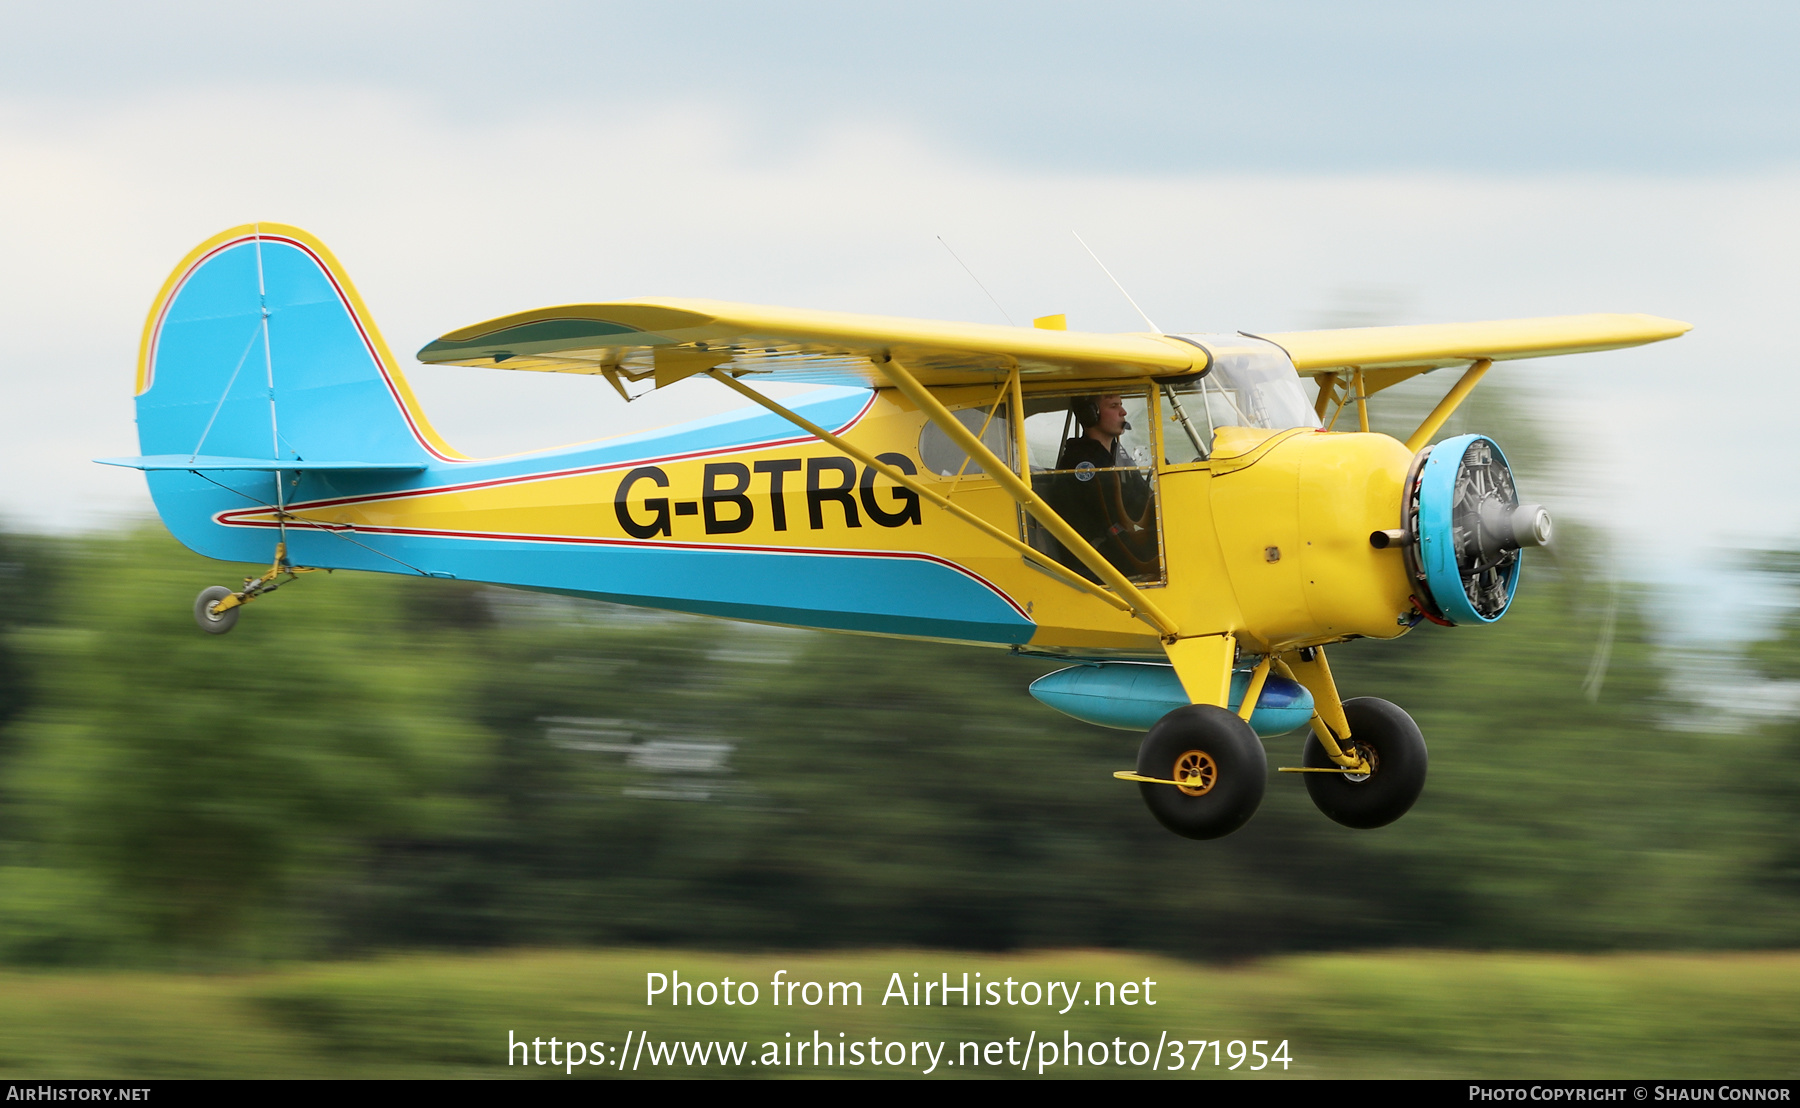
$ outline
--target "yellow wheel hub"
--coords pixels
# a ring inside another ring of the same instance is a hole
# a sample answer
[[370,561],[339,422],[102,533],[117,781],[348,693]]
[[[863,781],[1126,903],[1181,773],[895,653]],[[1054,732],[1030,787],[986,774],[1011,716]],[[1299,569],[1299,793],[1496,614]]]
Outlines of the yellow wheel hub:
[[1216,785],[1218,778],[1218,769],[1213,757],[1203,750],[1190,750],[1181,754],[1175,761],[1172,777],[1181,793],[1190,796],[1204,796]]

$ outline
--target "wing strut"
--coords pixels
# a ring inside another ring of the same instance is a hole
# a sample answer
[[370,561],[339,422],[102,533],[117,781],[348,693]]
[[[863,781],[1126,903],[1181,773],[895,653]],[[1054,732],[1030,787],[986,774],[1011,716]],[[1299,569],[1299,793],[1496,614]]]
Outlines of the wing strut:
[[1131,605],[1112,592],[1081,577],[1053,559],[919,482],[898,468],[881,461],[836,435],[822,428],[721,371],[714,369],[705,372],[716,380],[900,485],[964,520],[991,537],[1016,550],[1058,580],[1070,586],[1097,596],[1117,610],[1132,613]]
[[1166,641],[1178,636],[1178,625],[1096,550],[1031,489],[1030,485],[997,457],[899,363],[891,359],[880,364],[885,376],[960,448],[976,461],[1017,503],[1128,604],[1130,613],[1154,627]]
[[1489,358],[1476,360],[1409,438],[1405,444],[1408,451],[1415,454],[1425,446],[1460,405],[1493,364]]

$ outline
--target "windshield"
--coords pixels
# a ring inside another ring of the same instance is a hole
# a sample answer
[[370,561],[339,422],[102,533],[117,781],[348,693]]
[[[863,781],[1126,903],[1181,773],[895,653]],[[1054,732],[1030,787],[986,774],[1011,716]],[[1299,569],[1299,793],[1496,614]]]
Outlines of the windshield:
[[1209,455],[1214,429],[1225,426],[1253,427],[1273,430],[1322,427],[1285,350],[1272,342],[1241,334],[1191,334],[1174,336],[1206,350],[1211,357],[1211,368],[1201,379],[1165,386],[1164,425],[1165,461],[1173,463],[1201,460]]

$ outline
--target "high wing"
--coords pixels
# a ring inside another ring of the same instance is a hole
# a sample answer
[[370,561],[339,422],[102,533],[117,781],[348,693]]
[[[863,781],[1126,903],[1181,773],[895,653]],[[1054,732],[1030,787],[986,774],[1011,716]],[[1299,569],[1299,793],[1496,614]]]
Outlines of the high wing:
[[1258,334],[1284,348],[1303,376],[1359,369],[1432,369],[1466,364],[1483,359],[1499,361],[1619,349],[1674,338],[1692,329],[1689,323],[1641,314],[1593,314],[1463,323],[1379,327]]
[[[1202,373],[1211,362],[1203,340],[1143,333],[1108,334],[920,320],[697,300],[646,299],[611,303],[554,306],[510,315],[453,331],[425,346],[417,356],[424,363],[605,375],[615,383],[653,379],[657,388],[710,369],[774,380],[884,387],[892,383],[881,367],[891,359],[901,362],[925,385],[946,385],[998,381],[1017,367],[1023,380],[1097,381],[1148,376],[1162,378]],[[1686,323],[1645,315],[1601,314],[1498,321],[1260,334],[1287,350],[1300,373],[1313,375],[1360,369],[1421,371],[1445,366],[1623,348],[1675,337],[1690,329]]]
[[696,300],[645,300],[602,304],[565,305],[514,314],[454,331],[422,348],[417,357],[425,363],[598,374],[637,380],[653,376],[658,387],[709,369],[778,380],[883,387],[891,384],[880,368],[890,357],[902,362],[926,384],[941,385],[993,381],[1007,378],[1016,364],[1023,379],[1096,379],[1187,375],[1205,370],[1209,356],[1191,343],[1152,334],[1104,334],[907,319]]

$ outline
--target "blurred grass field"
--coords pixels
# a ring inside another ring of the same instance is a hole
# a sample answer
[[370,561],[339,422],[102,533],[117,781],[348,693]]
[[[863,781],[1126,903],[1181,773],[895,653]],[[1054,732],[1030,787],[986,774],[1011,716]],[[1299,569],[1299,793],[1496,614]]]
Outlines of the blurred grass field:
[[[11,972],[0,975],[0,1074],[7,1078],[346,1077],[564,1077],[563,1066],[506,1066],[508,1035],[604,1042],[610,1057],[629,1032],[652,1040],[748,1040],[754,1058],[767,1040],[862,1038],[961,1042],[1072,1036],[1083,1040],[1234,1039],[1289,1040],[1289,1077],[1586,1078],[1792,1078],[1800,1074],[1800,953],[1581,956],[1423,952],[1285,957],[1221,968],[1134,954],[1063,952],[1009,955],[908,951],[805,955],[730,955],[677,951],[582,951],[408,956],[234,974]],[[906,1007],[880,1002],[891,974],[959,977],[964,971],[992,980],[1155,981],[1156,1007],[1075,1007],[1065,1015],[1039,1007]],[[686,980],[758,981],[762,1000],[754,1006],[645,1007],[645,974],[675,970]],[[634,1076],[917,1076],[913,1066],[640,1067]],[[862,982],[861,1007],[773,1007],[768,981],[783,968],[789,979]],[[933,1077],[1019,1077],[1019,1069],[940,1065]],[[1046,1070],[1060,1076],[1146,1076],[1144,1067],[1090,1066]],[[1247,1076],[1213,1064],[1210,1051],[1193,1076]],[[633,1076],[610,1066],[588,1066],[584,1077]]]

